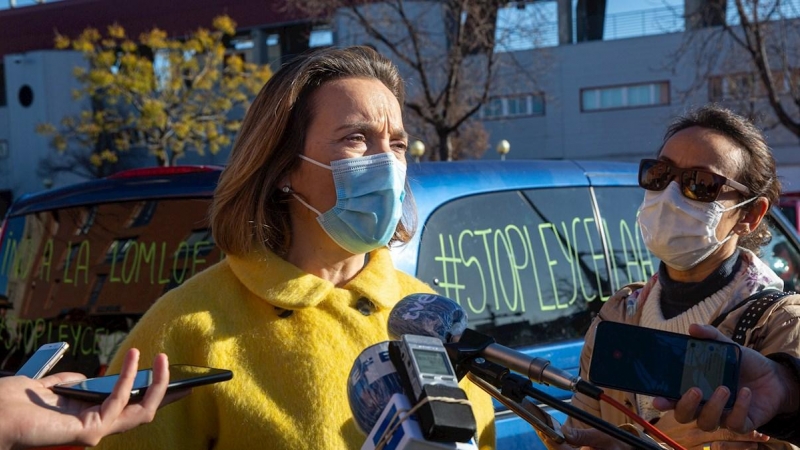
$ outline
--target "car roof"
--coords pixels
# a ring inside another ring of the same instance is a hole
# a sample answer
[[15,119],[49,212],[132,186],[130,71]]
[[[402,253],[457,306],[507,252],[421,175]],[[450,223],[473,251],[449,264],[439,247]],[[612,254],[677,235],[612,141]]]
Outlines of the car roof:
[[[511,160],[506,161],[468,161],[408,163],[408,176],[412,192],[427,193],[416,197],[418,209],[426,218],[441,202],[455,198],[492,191],[561,186],[571,186],[636,185],[636,164],[595,161],[547,160]],[[12,216],[57,208],[72,207],[97,203],[193,197],[203,198],[212,196],[222,168],[215,166],[179,166],[190,169],[175,173],[169,170],[133,171],[121,173],[115,176],[71,185],[24,196],[14,202],[7,213]]]
[[207,198],[212,196],[222,168],[215,166],[191,166],[194,170],[145,172],[140,176],[137,171],[123,172],[116,176],[80,183],[23,196],[13,202],[8,211],[8,216],[22,215],[40,211],[101,203],[195,197],[200,198]]
[[[430,216],[443,204],[454,199],[484,193],[511,190],[559,187],[616,186],[637,186],[638,165],[633,163],[593,161],[553,160],[509,160],[505,161],[472,161],[408,163],[408,180],[416,202],[419,225],[425,224]],[[409,244],[391,249],[396,267],[409,273],[415,273],[419,243],[423,230],[419,228]]]
[[615,185],[636,185],[637,164],[591,161],[551,160],[521,160],[519,161],[467,161],[420,163],[409,163],[408,178],[417,204],[421,223],[441,202],[456,198],[488,192],[521,189],[532,189],[550,187],[577,187]]
[[[596,161],[548,160],[524,160],[490,161],[470,161],[409,163],[407,173],[410,186],[415,199],[419,224],[425,224],[432,213],[443,204],[454,199],[489,192],[556,187],[621,186],[637,186],[637,165],[632,163]],[[106,178],[72,185],[25,196],[14,202],[7,213],[8,218],[47,210],[113,202],[153,200],[177,198],[208,198],[212,196],[222,168],[215,166],[179,166],[175,168],[136,169]],[[391,249],[397,268],[412,274],[416,271],[417,256],[421,233],[420,228],[408,244]]]

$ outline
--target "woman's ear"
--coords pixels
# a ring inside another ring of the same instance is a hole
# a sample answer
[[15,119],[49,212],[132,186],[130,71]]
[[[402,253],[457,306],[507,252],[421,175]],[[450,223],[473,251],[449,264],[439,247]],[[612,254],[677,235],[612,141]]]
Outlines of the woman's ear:
[[758,228],[765,215],[767,214],[769,207],[769,202],[766,197],[759,197],[751,203],[750,208],[746,209],[744,217],[739,222],[734,229],[739,235],[746,235]]

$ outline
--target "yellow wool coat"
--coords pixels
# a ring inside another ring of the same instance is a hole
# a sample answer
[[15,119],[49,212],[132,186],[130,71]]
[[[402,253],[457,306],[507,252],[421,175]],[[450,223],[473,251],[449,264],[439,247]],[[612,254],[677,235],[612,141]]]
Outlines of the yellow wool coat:
[[[388,339],[386,327],[389,312],[397,301],[411,293],[432,292],[429,286],[394,268],[388,250],[384,248],[372,252],[365,268],[342,289],[301,270],[272,253],[264,252],[249,258],[228,257],[165,295],[155,303],[134,328],[111,363],[109,373],[119,372],[125,350],[134,346],[141,350],[141,364],[147,364],[157,352],[166,352],[172,364],[182,363],[230,369],[235,374],[231,381],[195,388],[191,395],[160,410],[153,422],[122,434],[106,438],[98,448],[107,449],[358,449],[366,438],[354,424],[347,397],[347,378],[354,360],[365,347]],[[474,406],[481,449],[494,448],[495,435],[491,399],[465,379],[462,384]]]

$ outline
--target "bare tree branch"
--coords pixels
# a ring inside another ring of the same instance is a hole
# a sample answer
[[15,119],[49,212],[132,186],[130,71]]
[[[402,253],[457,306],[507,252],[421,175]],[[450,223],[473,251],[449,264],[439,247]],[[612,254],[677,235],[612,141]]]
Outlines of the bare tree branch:
[[[499,9],[506,4],[506,0],[451,0],[429,1],[391,0],[383,2],[340,0],[309,0],[298,2],[286,0],[286,7],[298,9],[311,16],[348,21],[347,30],[355,36],[364,35],[373,41],[378,49],[395,61],[409,84],[405,107],[412,120],[407,120],[411,127],[410,134],[426,138],[431,150],[425,157],[435,160],[451,160],[457,157],[477,156],[474,152],[457,150],[453,145],[469,145],[464,136],[487,136],[477,131],[482,125],[476,118],[492,92],[498,88],[497,81],[496,24]],[[505,57],[511,71],[518,73],[523,82],[510,84],[502,94],[525,94],[531,92],[537,75],[513,57]]]
[[[718,27],[687,31],[682,46],[673,56],[671,63],[676,67],[692,58],[697,73],[692,84],[683,91],[688,96],[714,82],[715,92],[711,92],[712,100],[724,102],[751,117],[756,118],[766,127],[774,127],[778,124],[796,136],[800,138],[800,93],[797,85],[800,62],[796,49],[800,40],[800,18],[787,16],[786,4],[780,0],[734,0],[735,22],[731,24],[725,23]],[[791,104],[793,111],[786,109]]]

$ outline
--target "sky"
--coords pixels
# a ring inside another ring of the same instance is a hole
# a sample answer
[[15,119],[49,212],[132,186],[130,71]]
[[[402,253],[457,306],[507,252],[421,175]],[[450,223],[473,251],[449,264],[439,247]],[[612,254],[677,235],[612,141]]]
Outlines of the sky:
[[[682,5],[684,0],[607,0],[607,13],[609,14],[661,7],[667,4],[678,4]],[[16,0],[17,7],[28,5],[35,4],[35,0]],[[8,8],[10,4],[10,0],[0,0],[0,9],[4,9]]]

